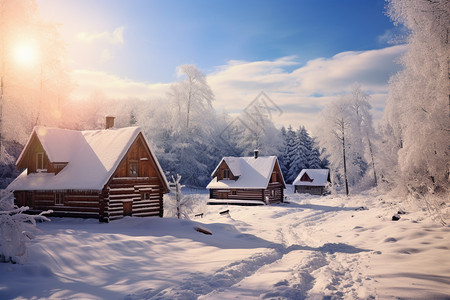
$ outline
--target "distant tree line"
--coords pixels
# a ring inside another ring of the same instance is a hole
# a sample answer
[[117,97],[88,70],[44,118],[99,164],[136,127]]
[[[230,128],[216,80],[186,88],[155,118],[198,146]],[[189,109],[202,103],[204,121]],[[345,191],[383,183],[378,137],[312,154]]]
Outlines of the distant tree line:
[[278,156],[278,158],[283,175],[286,182],[292,183],[301,171],[303,169],[315,169],[328,168],[328,161],[326,156],[321,157],[320,149],[316,142],[315,138],[311,137],[304,126],[300,126],[295,132],[290,125],[287,130],[283,126],[280,131],[282,138],[282,142]]

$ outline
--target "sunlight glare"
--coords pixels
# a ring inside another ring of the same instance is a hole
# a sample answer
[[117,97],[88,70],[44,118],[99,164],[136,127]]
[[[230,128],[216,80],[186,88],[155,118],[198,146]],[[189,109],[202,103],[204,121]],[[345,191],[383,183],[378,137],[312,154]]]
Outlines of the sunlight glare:
[[29,65],[34,63],[37,59],[37,51],[36,47],[33,43],[27,42],[29,43],[23,43],[16,46],[15,51],[14,50],[16,60],[21,64],[25,65]]

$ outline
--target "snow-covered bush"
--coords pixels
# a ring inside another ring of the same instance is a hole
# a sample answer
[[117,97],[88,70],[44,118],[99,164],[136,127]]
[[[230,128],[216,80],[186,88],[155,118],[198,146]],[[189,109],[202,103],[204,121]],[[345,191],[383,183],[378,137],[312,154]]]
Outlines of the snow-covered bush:
[[39,215],[29,215],[22,213],[29,209],[28,207],[16,207],[13,203],[13,193],[2,190],[0,193],[0,262],[6,262],[19,263],[23,264],[26,260],[27,254],[27,241],[33,238],[33,234],[36,230],[36,221],[51,221],[43,215],[45,211]]
[[180,184],[181,177],[178,173],[176,178],[172,176],[172,182],[170,182],[171,190],[164,202],[164,206],[165,216],[172,217],[176,217],[179,219],[190,219],[188,214],[191,214],[193,210],[193,199],[194,199],[192,195],[183,195],[181,189],[181,188],[185,186]]

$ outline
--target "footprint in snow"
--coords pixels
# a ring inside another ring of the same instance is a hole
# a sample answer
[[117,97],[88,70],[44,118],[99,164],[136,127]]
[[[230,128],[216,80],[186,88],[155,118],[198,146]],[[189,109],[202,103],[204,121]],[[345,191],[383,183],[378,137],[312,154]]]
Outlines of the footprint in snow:
[[388,237],[390,238],[386,238],[384,241],[385,243],[390,242],[394,243],[397,242],[397,239],[396,239],[392,237]]

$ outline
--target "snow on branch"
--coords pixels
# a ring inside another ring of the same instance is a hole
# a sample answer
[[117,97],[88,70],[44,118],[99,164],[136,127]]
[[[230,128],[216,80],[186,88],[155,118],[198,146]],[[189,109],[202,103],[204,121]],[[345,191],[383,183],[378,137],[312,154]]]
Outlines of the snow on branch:
[[0,194],[0,262],[25,263],[27,256],[27,242],[34,237],[33,233],[36,232],[36,221],[51,221],[44,214],[53,212],[51,211],[42,212],[38,215],[28,215],[23,213],[29,209],[29,207],[20,207],[14,206],[13,201],[14,197],[11,192],[1,191]]

